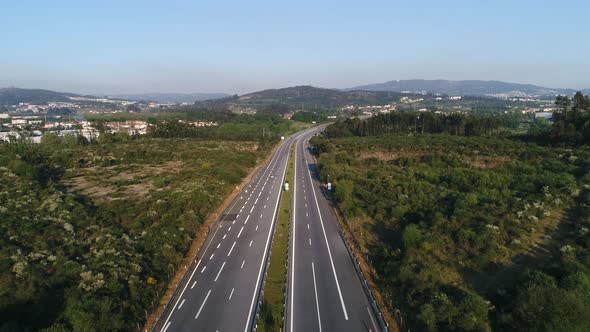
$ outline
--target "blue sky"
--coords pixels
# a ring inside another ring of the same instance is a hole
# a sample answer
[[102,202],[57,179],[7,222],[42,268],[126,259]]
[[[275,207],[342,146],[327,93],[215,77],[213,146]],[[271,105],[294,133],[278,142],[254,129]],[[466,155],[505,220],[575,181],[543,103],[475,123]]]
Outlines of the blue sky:
[[307,84],[316,86],[341,88],[396,79],[424,78],[501,80],[557,87],[590,88],[590,1],[531,1],[527,0],[497,1],[441,1],[437,0],[391,1],[256,1],[150,1],[112,0],[92,1],[18,1],[0,0],[0,86],[34,87],[76,92],[102,94],[148,92],[215,92],[242,93],[267,88]]

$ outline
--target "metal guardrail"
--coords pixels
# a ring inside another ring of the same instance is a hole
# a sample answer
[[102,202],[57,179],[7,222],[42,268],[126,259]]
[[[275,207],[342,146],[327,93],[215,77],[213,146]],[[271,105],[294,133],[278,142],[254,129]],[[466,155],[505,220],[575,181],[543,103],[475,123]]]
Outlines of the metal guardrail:
[[351,258],[356,271],[361,281],[364,290],[370,301],[371,306],[374,313],[376,314],[381,330],[386,332],[390,331],[388,325],[385,321],[381,312],[381,310],[372,293],[358,261],[355,256],[350,244],[346,238],[344,232],[338,224],[340,235]]

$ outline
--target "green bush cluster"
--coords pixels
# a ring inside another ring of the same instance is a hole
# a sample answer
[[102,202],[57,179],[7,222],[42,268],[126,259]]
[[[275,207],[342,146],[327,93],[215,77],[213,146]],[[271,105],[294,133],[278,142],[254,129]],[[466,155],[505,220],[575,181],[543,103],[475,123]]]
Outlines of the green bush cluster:
[[[400,308],[412,330],[475,331],[497,330],[580,331],[587,330],[590,323],[590,294],[587,289],[590,268],[588,230],[590,221],[586,190],[590,168],[590,152],[587,147],[572,149],[543,146],[495,136],[481,136],[469,137],[444,134],[402,135],[394,134],[364,137],[355,136],[339,138],[319,137],[312,139],[313,151],[319,156],[318,165],[323,180],[332,182],[336,201],[347,217],[358,239],[369,239],[363,244],[378,278],[379,290],[391,308]],[[575,233],[559,257],[552,258],[548,266],[534,270],[530,274],[514,275],[512,282],[490,290],[477,284],[478,278],[492,275],[525,251],[531,237],[551,213],[565,210],[576,206]],[[334,133],[329,126],[327,134]]]

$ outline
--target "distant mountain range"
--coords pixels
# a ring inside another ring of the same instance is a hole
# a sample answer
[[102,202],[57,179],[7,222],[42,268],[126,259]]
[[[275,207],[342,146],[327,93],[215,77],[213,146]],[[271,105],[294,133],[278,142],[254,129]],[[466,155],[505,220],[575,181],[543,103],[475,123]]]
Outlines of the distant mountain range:
[[149,101],[161,103],[193,103],[198,101],[211,100],[223,98],[230,96],[228,94],[220,93],[145,93],[143,94],[128,94],[110,95],[109,97],[118,99],[122,99],[136,101]]
[[[548,88],[530,84],[526,84],[510,83],[498,81],[464,80],[459,81],[441,80],[427,80],[415,79],[413,80],[395,80],[382,83],[353,87],[345,90],[350,91],[356,90],[375,91],[386,91],[403,92],[422,93],[426,92],[436,94],[463,96],[512,96],[533,97],[563,95],[573,95],[577,90],[571,89]],[[586,94],[590,93],[590,88],[582,91]]]
[[[480,81],[476,80],[462,81],[434,80],[400,80],[361,86],[341,90],[321,88],[309,86],[299,86],[276,89],[270,89],[251,93],[240,96],[232,96],[222,93],[162,93],[128,94],[112,95],[108,98],[141,101],[152,101],[162,103],[191,103],[198,102],[204,107],[231,108],[245,108],[264,109],[272,106],[293,109],[336,108],[351,104],[366,105],[381,105],[396,101],[405,96],[413,96],[426,93],[456,96],[505,96],[538,97],[543,96],[551,98],[557,94],[572,95],[577,91],[572,89],[556,89],[527,84],[521,84],[496,81]],[[13,105],[23,102],[39,104],[50,102],[56,102],[69,101],[69,97],[78,96],[77,94],[40,89],[0,88],[0,105]],[[590,89],[582,90],[583,94],[590,94]]]
[[41,89],[26,89],[9,87],[11,88],[0,88],[0,105],[14,105],[20,103],[44,104],[48,102],[66,102],[70,100],[68,97],[79,95],[74,94]]
[[237,100],[231,101],[237,105],[258,108],[273,104],[285,104],[295,109],[302,108],[308,109],[315,108],[329,108],[340,107],[351,104],[366,104],[364,105],[389,103],[393,100],[397,100],[405,94],[389,91],[347,91],[314,87],[310,86],[296,86],[287,88],[275,89],[269,89],[240,96]]

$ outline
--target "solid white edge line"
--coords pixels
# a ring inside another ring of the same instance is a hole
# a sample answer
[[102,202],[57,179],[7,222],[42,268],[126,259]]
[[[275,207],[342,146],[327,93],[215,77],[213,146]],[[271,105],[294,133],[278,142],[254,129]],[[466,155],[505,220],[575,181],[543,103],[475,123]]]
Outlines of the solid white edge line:
[[[271,221],[265,247],[264,251],[265,250],[261,260],[257,282],[253,292],[253,295],[247,319],[245,326],[244,332],[248,332],[252,313],[256,299],[256,297],[261,279],[262,272],[264,264],[269,248],[269,244],[272,232],[273,227],[272,226],[275,221],[276,213],[278,209],[279,203],[279,199],[281,192],[279,191],[276,204]],[[284,167],[281,184],[284,180],[288,164],[289,154],[290,150],[287,150],[287,156]],[[286,144],[282,146],[284,150]],[[287,146],[290,148],[290,144]]]
[[290,326],[290,331],[293,332],[294,300],[294,285],[295,275],[294,271],[295,259],[296,230],[296,201],[297,193],[296,189],[297,183],[297,154],[297,147],[299,140],[295,140],[295,153],[294,158],[295,160],[294,165],[293,198],[293,211],[292,224],[293,234],[292,247],[291,270],[291,274],[290,303],[290,316],[289,320]]
[[316,304],[317,311],[318,317],[318,321],[319,331],[321,332],[322,330],[321,323],[321,319],[319,307],[319,301],[318,297],[316,281],[314,264],[312,261],[312,271],[314,284],[314,288]]
[[[316,191],[313,185],[313,182],[310,171],[308,166],[307,170],[310,181],[312,185],[312,191],[318,212],[322,229],[326,243],[327,248],[332,268],[336,283],[337,289],[339,294],[340,300],[345,318],[345,320],[348,320],[348,316],[343,298],[335,268],[325,229],[321,212],[317,198]],[[304,152],[304,159],[307,160],[307,157]]]

